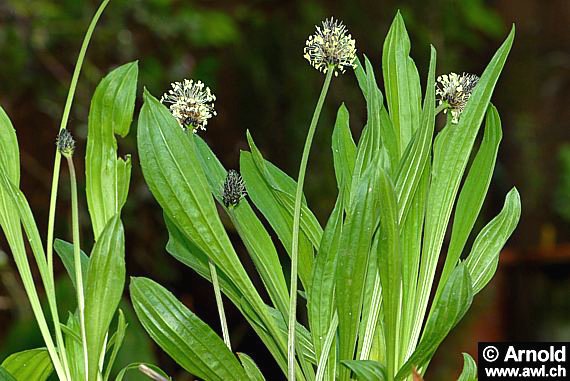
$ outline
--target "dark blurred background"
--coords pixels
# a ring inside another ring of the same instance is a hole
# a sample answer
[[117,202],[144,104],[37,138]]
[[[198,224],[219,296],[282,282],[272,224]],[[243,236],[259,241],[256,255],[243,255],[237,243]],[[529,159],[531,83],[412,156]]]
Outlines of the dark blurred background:
[[[144,85],[157,97],[173,82],[188,77],[204,80],[217,96],[217,116],[202,134],[227,168],[238,168],[239,149],[246,149],[245,132],[248,128],[266,157],[295,177],[306,130],[323,78],[301,57],[305,39],[323,18],[333,15],[343,20],[356,39],[359,52],[367,54],[375,65],[377,78],[381,79],[381,46],[395,12],[401,9],[412,41],[412,52],[424,84],[430,42],[438,49],[437,74],[466,71],[480,74],[514,22],[518,31],[512,51],[492,100],[502,116],[504,136],[492,184],[480,219],[479,229],[500,210],[505,195],[512,185],[518,186],[523,202],[522,220],[502,255],[498,276],[478,297],[469,314],[440,348],[425,379],[430,380],[454,380],[462,365],[461,350],[476,356],[476,341],[509,340],[570,340],[570,71],[570,0],[464,0],[406,1],[322,0],[270,1],[112,0],[95,31],[80,80],[69,126],[78,139],[78,158],[84,156],[89,101],[98,82],[110,69],[128,61],[140,60],[139,96]],[[94,0],[0,0],[0,103],[14,122],[20,143],[23,188],[45,237],[55,138],[76,57],[86,28],[99,2]],[[144,183],[136,154],[135,121],[130,136],[119,142],[121,153],[133,153],[133,177],[128,201],[123,213],[127,236],[127,270],[129,275],[148,276],[167,286],[195,312],[217,329],[218,323],[211,287],[165,252],[166,236],[161,212]],[[306,183],[306,192],[310,205],[323,224],[337,196],[329,145],[336,110],[343,100],[351,111],[351,128],[358,137],[365,120],[365,106],[352,73],[334,80],[318,129]],[[0,239],[0,359],[15,351],[41,346],[41,341],[3,235]],[[119,362],[155,361],[179,381],[190,379],[147,339],[125,301],[130,332]],[[251,354],[270,379],[283,378],[268,355],[233,308],[227,305],[235,349]],[[56,237],[70,238],[68,179],[62,170]],[[84,249],[89,250],[90,232],[85,198],[80,199]],[[62,301],[72,307],[74,294],[63,276],[57,287]],[[245,259],[246,251],[229,227],[239,252]]]

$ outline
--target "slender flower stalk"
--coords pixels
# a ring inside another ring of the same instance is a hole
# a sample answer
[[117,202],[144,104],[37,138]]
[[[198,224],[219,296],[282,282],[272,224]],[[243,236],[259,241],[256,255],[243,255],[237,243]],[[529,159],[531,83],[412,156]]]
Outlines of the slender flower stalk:
[[288,332],[288,380],[295,381],[295,333],[297,302],[298,274],[298,253],[300,222],[301,206],[303,189],[309,154],[316,128],[323,104],[327,94],[334,71],[332,67],[327,71],[325,79],[311,122],[303,150],[296,190],[293,221],[291,261],[290,302],[289,309]]
[[[62,117],[59,130],[60,132],[66,128],[68,121],[79,77],[88,46],[97,23],[110,0],[103,0],[93,17],[88,28],[81,46],[75,66]],[[55,215],[58,188],[61,163],[61,153],[57,149],[55,155],[51,189],[46,248],[47,263],[50,280],[53,284],[54,280],[53,263],[53,247],[54,237]],[[70,369],[63,339],[60,321],[56,311],[53,315],[55,336],[58,344],[58,349],[65,372],[66,379],[71,380]],[[53,298],[55,301],[55,294]]]
[[86,335],[84,287],[83,282],[81,262],[80,236],[78,210],[78,201],[76,173],[72,157],[75,149],[75,142],[71,134],[67,129],[63,129],[59,134],[57,142],[58,152],[66,158],[68,164],[70,180],[71,205],[72,215],[72,231],[73,237],[74,259],[77,298],[82,345],[83,349],[85,376],[89,375],[88,368],[88,353]]
[[322,89],[310,124],[302,155],[297,183],[294,209],[292,239],[291,260],[290,299],[288,325],[288,381],[295,381],[295,346],[298,276],[298,254],[301,207],[304,182],[312,142],[320,115],[333,75],[337,76],[339,72],[344,73],[347,67],[355,67],[356,52],[355,41],[348,32],[343,23],[331,17],[331,18],[322,22],[322,28],[317,25],[315,33],[308,38],[304,51],[304,56],[313,67],[326,74]]

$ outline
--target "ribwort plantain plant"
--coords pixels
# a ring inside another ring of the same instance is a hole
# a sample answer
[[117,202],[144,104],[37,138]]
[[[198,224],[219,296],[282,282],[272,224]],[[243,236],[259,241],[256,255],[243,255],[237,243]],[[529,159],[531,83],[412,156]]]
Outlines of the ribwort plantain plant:
[[[489,187],[502,134],[499,113],[490,100],[514,39],[514,27],[480,76],[450,73],[436,78],[436,50],[432,46],[423,99],[418,70],[410,55],[410,41],[402,17],[398,12],[383,44],[382,67],[386,98],[377,85],[373,66],[366,56],[359,62],[354,41],[341,21],[327,19],[306,42],[305,58],[326,77],[308,130],[297,181],[264,158],[247,131],[250,151],[241,151],[239,172],[226,170],[202,138],[196,134],[214,114],[213,109],[204,107],[212,93],[201,85],[199,92],[182,91],[180,83],[160,101],[146,90],[138,124],[138,149],[145,180],[164,213],[169,239],[166,249],[171,255],[213,283],[225,341],[163,287],[148,278],[132,278],[130,288],[135,311],[150,336],[184,369],[203,380],[265,380],[251,356],[231,351],[220,292],[235,305],[270,352],[288,380],[408,380],[423,376],[438,346],[467,312],[475,295],[487,285],[497,269],[499,254],[520,218],[520,197],[515,187],[507,194],[502,211],[479,232],[470,248],[466,247]],[[367,105],[367,121],[357,143],[352,136],[347,106],[340,104],[332,135],[332,153],[338,188],[338,198],[324,228],[319,224],[302,192],[312,141],[333,75],[353,71]],[[222,209],[240,235],[269,298],[263,299],[240,261],[217,212]],[[472,358],[464,353],[465,367],[458,380],[476,380],[476,367]],[[291,280],[288,287],[278,253],[281,246],[291,259]],[[306,300],[308,326],[298,321],[298,301]],[[259,211],[281,243],[274,242],[254,209]],[[436,116],[446,116],[445,127],[436,132]],[[435,278],[438,260],[445,262],[440,278]],[[444,236],[451,229],[450,245],[444,250]]]
[[[120,214],[128,193],[131,170],[130,156],[118,159],[115,135],[123,137],[128,134],[134,111],[138,71],[136,61],[120,66],[107,75],[97,87],[91,101],[85,162],[86,197],[95,242],[89,256],[81,251],[77,177],[74,162],[77,158],[75,150],[77,144],[67,126],[75,91],[88,45],[97,23],[110,0],[103,0],[87,31],[77,60],[57,137],[54,166],[46,243],[44,247],[27,199],[19,188],[20,172],[19,151],[16,133],[6,113],[0,107],[0,224],[6,237],[46,347],[33,349],[13,354],[3,361],[0,367],[0,380],[44,381],[54,372],[60,381],[105,381],[110,379],[112,369],[125,336],[127,323],[122,311],[117,309],[125,285],[125,243]],[[70,180],[72,243],[53,238],[61,161],[63,157],[67,163]],[[77,309],[70,311],[64,322],[59,314],[55,288],[53,253],[54,249],[65,267],[76,291]],[[40,303],[40,285],[33,282],[32,265],[26,253],[26,240],[31,249],[47,299],[49,316]],[[139,364],[127,367],[119,373],[117,380],[122,379],[125,372]],[[116,329],[111,327],[114,318],[117,322]]]

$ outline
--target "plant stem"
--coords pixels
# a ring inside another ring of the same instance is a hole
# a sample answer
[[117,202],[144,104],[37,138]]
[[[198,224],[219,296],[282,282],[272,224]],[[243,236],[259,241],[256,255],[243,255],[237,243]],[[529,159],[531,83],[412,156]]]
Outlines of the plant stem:
[[66,156],[69,169],[71,192],[72,222],[75,272],[77,295],[77,299],[82,343],[83,347],[84,363],[86,378],[89,373],[88,370],[88,353],[86,337],[85,314],[84,288],[83,283],[81,261],[80,238],[78,211],[77,182],[74,164],[71,156]]
[[[110,0],[103,0],[101,4],[93,17],[85,35],[75,66],[60,125],[59,131],[66,128],[79,77],[87,49],[96,25],[100,17]],[[55,214],[59,179],[61,163],[61,155],[57,149],[55,155],[51,189],[46,248],[46,253],[49,277],[52,284],[54,283],[53,258],[54,227],[55,223]],[[58,343],[60,355],[62,358],[63,365],[69,378],[69,369],[67,355],[63,342],[59,318],[56,313],[53,317],[54,319],[54,329]],[[55,301],[55,294],[52,299]]]
[[224,341],[229,350],[231,351],[231,345],[227,323],[221,294],[220,289],[216,268],[213,262],[209,259],[209,266],[214,290],[215,298],[219,315],[223,338]]
[[298,264],[298,252],[300,221],[302,198],[305,175],[310,151],[317,124],[326,95],[328,91],[334,70],[333,66],[329,66],[325,79],[311,122],[303,150],[297,183],[294,211],[292,238],[291,263],[290,300],[289,308],[288,331],[288,381],[295,381],[295,341],[297,300]]

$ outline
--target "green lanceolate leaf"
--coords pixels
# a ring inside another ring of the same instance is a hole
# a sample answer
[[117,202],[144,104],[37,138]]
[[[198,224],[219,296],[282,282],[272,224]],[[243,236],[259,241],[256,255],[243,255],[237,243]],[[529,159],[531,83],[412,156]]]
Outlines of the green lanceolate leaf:
[[250,381],[265,381],[265,378],[251,357],[244,353],[237,353],[239,359],[243,365],[244,369],[248,376]]
[[246,380],[247,376],[243,368],[234,354],[230,352],[222,340],[214,331],[187,308],[163,287],[149,279],[143,278],[132,278],[130,289],[135,311],[144,328],[159,346],[187,371],[199,378],[210,381]]
[[1,367],[11,375],[16,381],[46,381],[53,371],[53,367],[48,352],[45,348],[39,348],[20,352],[12,354],[2,362]]
[[199,136],[194,136],[198,156],[202,164],[205,173],[209,173],[208,180],[211,191],[218,202],[226,211],[244,243],[268,293],[275,306],[284,314],[288,308],[288,291],[278,254],[269,234],[251,207],[247,199],[243,198],[237,205],[227,207],[222,200],[222,187],[227,175],[226,170],[205,142]]
[[417,304],[418,308],[417,314],[420,318],[416,323],[415,332],[417,334],[427,307],[439,255],[458,189],[478,131],[490,101],[491,96],[512,45],[514,34],[514,28],[496,53],[483,73],[456,125],[448,125],[437,137],[434,146],[434,155],[430,188],[427,203],[422,259],[418,283],[420,286]]
[[[265,304],[257,292],[237,255],[219,218],[211,193],[209,185],[196,151],[195,143],[179,125],[168,109],[149,93],[145,90],[144,103],[139,116],[138,135],[138,149],[144,177],[152,193],[166,214],[185,236],[204,252],[218,268],[223,270],[243,295],[269,334],[264,337],[275,341],[277,347],[284,351],[286,347],[286,339],[277,329],[273,320],[268,315]],[[280,354],[272,353],[278,358]]]
[[217,267],[228,272],[228,276],[241,288],[245,295],[255,293],[253,286],[238,258],[218,216],[206,177],[196,153],[194,142],[181,128],[165,106],[147,92],[145,92],[145,101],[139,117],[138,140],[139,151],[144,177],[152,193],[172,222],[215,263]]
[[89,380],[97,380],[100,355],[103,350],[104,343],[112,320],[122,295],[125,281],[125,264],[124,260],[125,248],[123,227],[118,215],[114,215],[106,225],[92,251],[89,262],[85,284],[85,314],[87,345],[89,357]]
[[349,123],[349,113],[344,103],[338,108],[337,116],[332,136],[332,142],[333,160],[337,185],[340,193],[344,195],[345,200],[343,200],[344,204],[348,205],[356,156],[356,146],[351,133]]
[[414,62],[409,56],[410,50],[410,42],[402,16],[398,12],[390,28],[384,43],[382,58],[382,67],[388,108],[395,131],[398,132],[400,152],[404,152],[414,133],[420,124],[421,96],[421,90],[418,72]]
[[435,81],[436,51],[432,46],[429,70],[426,86],[426,93],[421,118],[421,123],[419,128],[415,133],[415,137],[412,142],[409,150],[407,150],[403,157],[396,177],[395,186],[399,208],[398,215],[398,220],[401,224],[406,216],[410,208],[414,196],[430,154],[433,136],[435,121]]
[[440,297],[433,306],[425,327],[422,337],[416,349],[412,355],[397,373],[396,380],[402,380],[413,371],[411,369],[420,369],[429,361],[441,343],[451,330],[461,319],[467,311],[472,303],[473,295],[472,281],[465,263],[460,263],[451,274],[446,285],[443,290]]
[[[379,141],[389,160],[384,163],[388,166],[384,169],[390,170],[390,173],[397,168],[400,156],[399,137],[395,130],[387,110],[383,104],[383,97],[375,78],[373,67],[368,58],[364,55],[366,72],[358,59],[355,72],[360,88],[364,95],[367,102],[368,124],[363,132],[359,147],[369,147],[365,149],[369,151],[374,147],[374,143]],[[379,131],[370,131],[365,134],[364,132],[370,129],[376,129]],[[371,156],[365,153],[364,157]],[[358,167],[363,167],[361,162]],[[368,125],[373,126],[368,129]]]
[[[61,260],[71,280],[74,287],[76,287],[75,270],[74,255],[74,251],[73,244],[60,239],[56,239],[54,243],[54,248]],[[81,250],[82,279],[86,279],[88,265],[89,263],[89,257]]]
[[473,358],[467,353],[463,353],[464,360],[464,364],[462,372],[457,380],[458,381],[477,381],[477,366]]
[[498,264],[500,251],[503,247],[517,225],[520,218],[521,208],[520,196],[515,187],[507,194],[503,208],[499,214],[481,230],[474,243],[471,252],[465,261],[473,282],[473,289],[474,293],[478,293],[491,279],[496,271]]
[[317,359],[321,354],[331,322],[335,313],[335,283],[340,240],[342,234],[343,216],[343,199],[341,190],[332,213],[326,226],[323,235],[322,241],[318,251],[313,269],[312,282],[308,295],[308,317]]
[[386,375],[386,370],[383,364],[379,362],[371,360],[344,360],[340,363],[352,371],[355,375],[357,381],[383,381],[387,380]]
[[[240,157],[240,171],[245,182],[248,194],[255,206],[259,209],[271,226],[279,238],[283,246],[290,255],[292,238],[292,217],[281,205],[275,194],[265,180],[262,174],[255,163],[250,152],[242,151]],[[299,276],[304,287],[308,289],[310,284],[313,258],[313,245],[302,231],[299,237]]]
[[487,110],[486,125],[482,142],[469,171],[458,198],[455,215],[454,214],[452,233],[446,260],[440,279],[440,284],[444,284],[460,257],[469,236],[474,226],[480,211],[491,180],[497,156],[499,145],[502,137],[501,124],[497,110],[492,104]]
[[[378,225],[379,209],[377,186],[379,186],[379,169],[371,166],[363,175],[353,195],[353,202],[348,212],[342,231],[336,276],[336,302],[339,320],[339,360],[349,360],[353,358],[355,350],[362,306],[367,269],[373,235]],[[340,368],[340,379],[346,381],[349,377],[349,370]]]
[[88,207],[92,222],[94,237],[97,239],[107,223],[115,214],[119,213],[126,201],[130,181],[131,167],[131,160],[129,155],[125,159],[117,158],[117,143],[114,135],[124,137],[128,134],[134,111],[138,71],[137,62],[132,62],[118,67],[108,74],[100,83],[94,93],[89,114],[85,168],[86,172],[86,192]]
[[378,267],[381,281],[384,312],[384,322],[386,334],[386,345],[387,373],[388,379],[392,379],[396,371],[398,339],[400,312],[400,292],[402,277],[401,257],[399,237],[398,210],[395,191],[392,183],[385,171],[380,170],[378,191],[380,200],[380,237],[378,247]]

